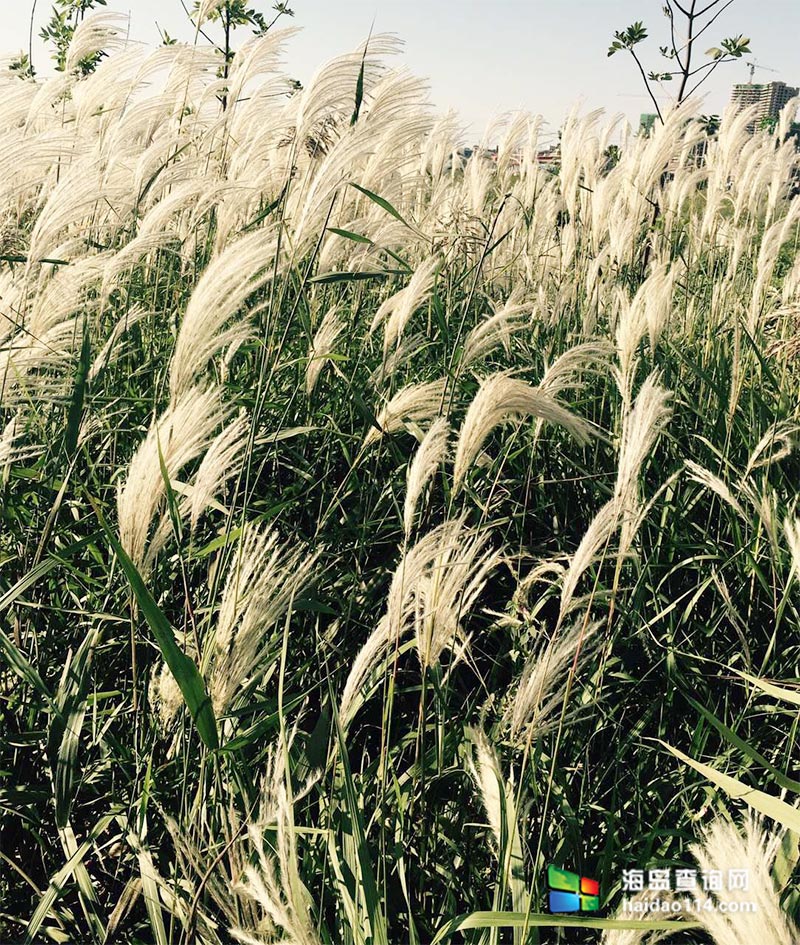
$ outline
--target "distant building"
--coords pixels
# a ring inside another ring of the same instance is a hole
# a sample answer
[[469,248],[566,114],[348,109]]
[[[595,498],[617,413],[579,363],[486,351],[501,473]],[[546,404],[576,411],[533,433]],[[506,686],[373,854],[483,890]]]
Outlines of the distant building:
[[653,113],[643,113],[640,115],[639,126],[639,135],[645,137],[650,135],[655,125],[658,116]]
[[537,152],[536,160],[539,165],[553,170],[557,169],[561,163],[561,148],[559,143],[552,146],[544,150]]
[[734,85],[731,97],[731,104],[741,110],[753,106],[757,107],[754,120],[747,126],[751,133],[761,126],[764,121],[776,121],[783,107],[793,98],[798,95],[798,88],[788,86],[783,82],[772,82],[764,84],[755,84],[751,83]]

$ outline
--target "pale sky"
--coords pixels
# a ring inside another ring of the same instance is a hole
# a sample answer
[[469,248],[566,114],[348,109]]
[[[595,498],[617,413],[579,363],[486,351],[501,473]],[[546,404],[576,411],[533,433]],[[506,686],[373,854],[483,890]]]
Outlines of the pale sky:
[[[651,34],[642,48],[649,69],[667,68],[657,51],[669,38],[660,0],[433,0],[289,0],[296,16],[283,22],[303,28],[289,45],[287,66],[290,74],[304,83],[320,63],[356,47],[371,31],[396,33],[406,42],[403,59],[413,72],[429,80],[432,100],[439,109],[455,108],[468,128],[466,139],[475,141],[491,119],[509,110],[524,109],[544,116],[553,132],[576,101],[587,110],[602,106],[610,116],[621,111],[635,124],[641,111],[652,111],[630,56],[621,52],[609,60],[606,54],[612,33],[641,18]],[[781,80],[800,86],[800,0],[736,0],[702,39],[703,50],[730,35],[749,34],[755,60],[772,71],[757,71],[755,81]],[[193,35],[179,0],[108,0],[107,9],[131,15],[130,38],[159,43],[156,22],[173,36],[190,41]],[[0,53],[27,49],[32,0],[0,0]],[[719,112],[728,100],[732,83],[748,81],[748,68],[742,61],[720,67],[707,85],[706,113]],[[34,65],[41,74],[51,69],[46,49],[38,38],[34,43]],[[36,35],[50,14],[51,3],[37,0],[34,18]],[[273,0],[250,0],[249,4],[267,14]]]

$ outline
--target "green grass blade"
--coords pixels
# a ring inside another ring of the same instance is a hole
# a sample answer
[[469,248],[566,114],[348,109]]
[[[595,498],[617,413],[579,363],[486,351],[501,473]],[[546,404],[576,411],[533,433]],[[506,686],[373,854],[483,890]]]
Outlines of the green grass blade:
[[23,945],[29,945],[42,939],[37,939],[37,935],[41,926],[70,878],[93,845],[96,838],[103,833],[110,823],[115,819],[115,815],[111,814],[102,817],[95,826],[87,838],[75,851],[51,879],[48,888],[40,900],[33,914],[27,927]]
[[662,741],[660,743],[678,758],[696,770],[734,799],[740,799],[753,809],[767,816],[795,832],[800,832],[800,810],[773,796],[744,784],[740,781],[709,766],[694,760],[679,750]]
[[800,691],[791,690],[778,686],[739,670],[733,669],[735,673],[752,684],[766,694],[780,701],[785,701],[796,706],[800,706]]
[[77,445],[81,419],[83,414],[88,375],[91,364],[91,348],[88,324],[85,323],[81,350],[75,374],[75,378],[68,411],[65,438],[66,454],[71,457],[75,451]]
[[128,580],[135,598],[155,638],[160,650],[180,689],[203,743],[211,750],[219,748],[219,741],[216,720],[211,702],[206,690],[204,681],[196,665],[178,646],[169,622],[148,590],[138,570],[107,524],[95,501],[90,499],[102,527]]
[[373,202],[379,206],[396,219],[410,229],[415,229],[408,222],[391,203],[373,192],[353,182],[351,185]]
[[541,927],[552,928],[568,928],[675,931],[700,927],[696,922],[666,920],[662,921],[571,918],[545,914],[490,911],[478,911],[454,918],[438,931],[430,945],[438,945],[458,932],[481,929],[512,928],[516,929]]
[[370,855],[367,845],[363,820],[350,767],[343,730],[336,709],[332,692],[331,694],[332,711],[339,750],[339,757],[344,795],[345,808],[349,818],[357,860],[358,879],[362,889],[357,891],[356,899],[363,897],[371,932],[371,945],[388,945],[388,935],[385,917],[382,909]]
[[349,240],[359,243],[370,245],[372,244],[372,240],[365,236],[348,230],[335,227],[328,227],[327,230]]

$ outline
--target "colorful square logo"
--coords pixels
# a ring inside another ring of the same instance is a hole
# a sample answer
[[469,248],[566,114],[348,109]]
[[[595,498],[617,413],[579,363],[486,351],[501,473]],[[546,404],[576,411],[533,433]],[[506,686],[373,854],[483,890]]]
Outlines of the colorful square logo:
[[598,881],[549,865],[547,872],[547,880],[549,889],[548,904],[550,913],[593,912],[599,911],[600,906]]

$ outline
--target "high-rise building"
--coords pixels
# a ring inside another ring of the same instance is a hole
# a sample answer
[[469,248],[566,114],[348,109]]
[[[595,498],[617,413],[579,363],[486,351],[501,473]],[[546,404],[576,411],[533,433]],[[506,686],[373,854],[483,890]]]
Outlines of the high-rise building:
[[731,103],[741,109],[752,106],[756,107],[755,119],[747,126],[752,133],[766,120],[777,120],[781,109],[794,97],[798,95],[798,88],[788,86],[783,82],[779,81],[762,84],[755,84],[751,83],[734,85],[731,97]]
[[639,135],[646,137],[647,136],[652,133],[658,116],[654,113],[643,113],[640,115],[639,130]]

